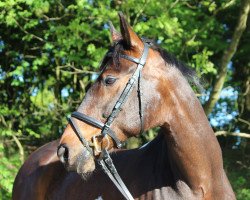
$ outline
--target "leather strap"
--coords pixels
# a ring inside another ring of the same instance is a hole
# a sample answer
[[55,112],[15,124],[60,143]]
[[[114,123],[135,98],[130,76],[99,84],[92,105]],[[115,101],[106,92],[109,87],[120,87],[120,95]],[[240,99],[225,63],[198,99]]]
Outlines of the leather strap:
[[[95,127],[104,130],[102,129],[106,129],[107,131],[106,133],[114,140],[118,148],[119,148],[123,145],[122,144],[118,138],[117,139],[116,135],[110,127],[107,127],[107,125],[97,120],[96,119],[82,113],[76,111],[72,113],[71,116],[77,119],[86,123]],[[102,132],[100,133],[104,136],[105,136]]]
[[140,134],[142,134],[144,129],[144,122],[143,118],[144,120],[143,112],[142,103],[142,99],[141,84],[141,71],[140,71],[138,79],[138,88],[137,92],[139,101],[139,114],[141,127]]
[[124,54],[120,54],[120,57],[133,62],[139,64],[140,63],[140,59],[130,56]]
[[[127,60],[128,60],[137,64],[140,62],[140,58],[136,58],[132,56],[130,56],[123,54],[118,55],[120,56],[118,57],[123,58]],[[114,53],[110,52],[109,53],[108,52],[106,56],[111,57],[114,55],[112,54]]]
[[105,124],[97,120],[96,119],[82,113],[78,112],[73,112],[71,115],[71,117],[73,117],[84,122],[97,128],[102,129],[104,125]]
[[108,175],[111,180],[116,186],[117,188],[127,200],[134,200],[134,199],[126,186],[119,175],[108,152],[105,148],[102,152],[102,153],[98,162],[101,166],[104,172]]
[[90,147],[88,141],[84,138],[82,133],[81,132],[81,131],[78,127],[74,121],[74,119],[69,118],[68,120],[71,126],[81,142],[93,156],[93,151]]

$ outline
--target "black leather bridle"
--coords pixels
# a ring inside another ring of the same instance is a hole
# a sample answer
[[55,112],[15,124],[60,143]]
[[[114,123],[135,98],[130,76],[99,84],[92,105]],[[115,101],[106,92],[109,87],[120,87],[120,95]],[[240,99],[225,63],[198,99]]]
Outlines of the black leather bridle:
[[[126,101],[134,86],[137,81],[138,85],[137,93],[138,91],[139,109],[139,113],[141,124],[141,132],[143,132],[144,123],[143,118],[141,96],[142,98],[141,87],[141,74],[147,58],[149,49],[149,44],[144,41],[144,49],[142,54],[140,58],[136,58],[128,55],[120,54],[120,58],[126,59],[133,62],[137,64],[137,68],[127,83],[124,89],[119,98],[115,104],[111,113],[107,119],[105,123],[103,123],[96,119],[76,111],[71,114],[71,118],[69,118],[69,122],[73,129],[76,134],[81,142],[93,156],[93,151],[88,142],[83,136],[80,129],[78,127],[75,122],[75,118],[90,125],[97,128],[102,129],[100,134],[104,137],[108,134],[115,142],[117,147],[120,148],[122,147],[122,143],[117,137],[114,131],[110,127],[112,123],[118,114],[121,110],[123,105]],[[98,161],[104,171],[109,177],[123,195],[127,200],[132,200],[133,198],[131,194],[120,177],[107,150],[108,149],[103,149],[99,158]],[[107,56],[112,56],[112,52],[107,54]]]

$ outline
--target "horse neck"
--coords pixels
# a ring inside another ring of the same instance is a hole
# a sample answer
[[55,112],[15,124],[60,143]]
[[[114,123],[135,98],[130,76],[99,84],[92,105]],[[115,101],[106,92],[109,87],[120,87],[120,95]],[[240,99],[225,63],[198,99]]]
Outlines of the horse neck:
[[165,110],[168,111],[165,117],[166,121],[162,127],[165,134],[165,138],[172,167],[176,174],[178,174],[179,178],[185,181],[192,189],[197,190],[201,189],[203,194],[211,190],[210,185],[212,180],[217,179],[223,170],[221,152],[219,145],[200,103],[189,85],[183,76],[179,72],[176,68],[168,70],[168,74],[164,84],[168,92],[167,97],[164,101]]
[[[128,182],[136,182],[137,187],[141,188],[143,191],[143,187],[155,186],[156,185],[160,186],[169,185],[173,185],[173,175],[171,172],[170,165],[168,157],[168,152],[166,146],[166,142],[164,139],[164,134],[160,131],[158,135],[151,141],[139,148],[127,150],[119,150],[111,154],[112,159],[113,159],[118,171],[121,172],[121,176],[125,176]],[[126,161],[126,165],[124,164]],[[148,173],[150,170],[150,174]]]

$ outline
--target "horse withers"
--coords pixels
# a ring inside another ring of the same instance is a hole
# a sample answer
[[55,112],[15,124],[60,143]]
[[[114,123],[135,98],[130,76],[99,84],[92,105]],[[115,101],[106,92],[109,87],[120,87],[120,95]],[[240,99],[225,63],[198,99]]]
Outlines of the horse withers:
[[[194,72],[151,42],[143,40],[133,31],[126,21],[123,15],[119,13],[121,34],[111,24],[111,32],[113,43],[102,62],[100,75],[96,81],[90,88],[80,106],[72,116],[60,140],[49,143],[39,149],[31,155],[21,168],[16,178],[13,190],[13,199],[123,199],[122,194],[109,179],[98,164],[104,150],[111,152],[111,158],[117,170],[134,199],[236,199],[223,168],[221,149],[199,101],[188,83],[187,79],[198,85]],[[117,149],[123,141],[132,136],[136,136],[153,127],[160,127],[159,135],[151,142],[142,148],[130,150]]]

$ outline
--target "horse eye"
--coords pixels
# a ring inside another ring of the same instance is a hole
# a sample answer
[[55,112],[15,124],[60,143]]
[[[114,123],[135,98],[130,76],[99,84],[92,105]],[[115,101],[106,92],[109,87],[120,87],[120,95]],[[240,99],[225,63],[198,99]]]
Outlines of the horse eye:
[[104,81],[106,85],[112,85],[116,80],[116,78],[111,76],[107,76],[109,77],[106,77]]

